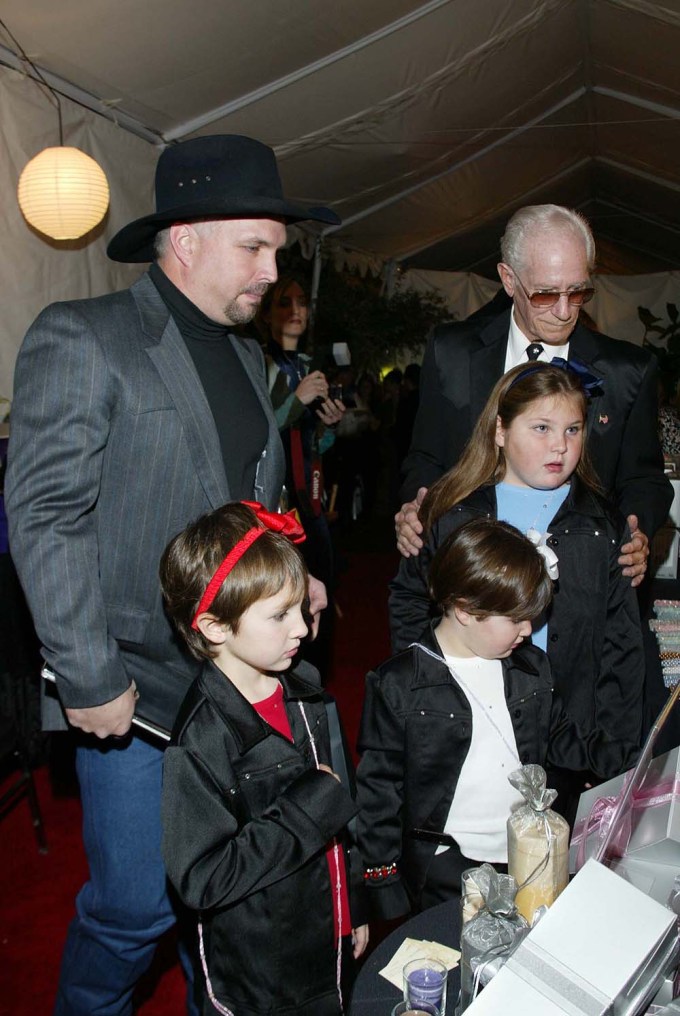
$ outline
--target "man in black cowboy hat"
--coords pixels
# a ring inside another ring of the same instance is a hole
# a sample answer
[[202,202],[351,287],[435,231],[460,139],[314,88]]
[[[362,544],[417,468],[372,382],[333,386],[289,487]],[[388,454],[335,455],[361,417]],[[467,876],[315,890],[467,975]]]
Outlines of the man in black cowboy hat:
[[163,151],[156,172],[156,212],[126,226],[112,240],[107,251],[114,261],[155,263],[127,292],[47,307],[28,332],[17,362],[6,492],[13,556],[31,607],[46,662],[56,676],[56,696],[44,698],[45,729],[75,728],[90,878],[77,897],[77,915],[69,930],[55,1012],[61,1014],[130,1014],[134,985],[151,961],[158,938],[174,921],[160,854],[160,794],[162,751],[159,740],[130,736],[133,713],[169,730],[198,665],[183,652],[163,611],[157,573],[160,556],[168,541],[192,520],[232,499],[250,499],[277,508],[284,474],[284,458],[269,398],[262,355],[256,343],[236,337],[230,329],[253,318],[264,291],[277,278],[276,253],[286,239],[285,223],[308,219],[337,224],[337,216],[326,208],[307,209],[284,198],[274,154],[266,145],[241,136],[212,136],[188,141]]

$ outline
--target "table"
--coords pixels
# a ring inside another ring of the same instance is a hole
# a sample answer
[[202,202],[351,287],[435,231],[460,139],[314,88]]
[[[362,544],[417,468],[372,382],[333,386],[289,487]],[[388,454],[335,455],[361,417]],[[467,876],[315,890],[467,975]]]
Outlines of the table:
[[[385,938],[365,962],[357,978],[353,993],[349,1016],[390,1016],[391,1010],[402,996],[399,990],[378,973],[386,965],[406,938],[431,940],[459,950],[460,928],[460,901],[456,899],[431,908],[412,917]],[[460,971],[457,967],[448,974],[446,1016],[453,1016],[460,988]]]

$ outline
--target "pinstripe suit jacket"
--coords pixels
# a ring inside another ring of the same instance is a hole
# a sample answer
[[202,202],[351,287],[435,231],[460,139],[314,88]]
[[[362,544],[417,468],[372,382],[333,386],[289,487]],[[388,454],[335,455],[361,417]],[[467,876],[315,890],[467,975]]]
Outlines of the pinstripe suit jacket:
[[[143,277],[129,290],[93,299],[52,305],[42,312],[27,334],[17,362],[6,485],[11,551],[30,605],[46,661],[57,672],[60,703],[73,708],[96,706],[120,695],[134,678],[141,693],[140,713],[169,728],[187,688],[200,666],[182,650],[164,613],[158,579],[158,563],[166,543],[190,521],[232,499],[252,497],[275,509],[284,477],[284,457],[266,385],[264,361],[257,343],[231,336],[231,341],[255,388],[269,423],[268,441],[258,466],[254,491],[229,491],[215,423],[191,358],[172,318],[148,275]],[[57,704],[44,700],[44,726],[51,728],[65,724]]]

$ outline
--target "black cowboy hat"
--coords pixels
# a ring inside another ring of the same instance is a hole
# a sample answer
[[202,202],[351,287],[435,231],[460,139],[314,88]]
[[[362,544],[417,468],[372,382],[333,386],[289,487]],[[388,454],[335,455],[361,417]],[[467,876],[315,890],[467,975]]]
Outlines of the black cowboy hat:
[[303,220],[313,220],[332,225],[339,225],[341,220],[332,210],[322,207],[307,207],[287,200],[284,196],[275,156],[271,148],[256,140],[240,135],[214,135],[192,139],[166,148],[159,158],[155,178],[156,212],[132,222],[119,231],[110,242],[107,249],[108,256],[115,261],[135,263],[151,261],[154,257],[153,249],[156,233],[173,223],[209,217],[254,218],[258,217],[281,218],[290,223]]

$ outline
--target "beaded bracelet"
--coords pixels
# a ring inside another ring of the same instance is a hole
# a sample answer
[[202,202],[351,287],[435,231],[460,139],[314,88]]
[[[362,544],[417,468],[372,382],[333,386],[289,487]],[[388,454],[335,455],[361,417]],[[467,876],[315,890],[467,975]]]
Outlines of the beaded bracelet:
[[395,861],[390,864],[366,868],[363,876],[364,880],[380,880],[397,873],[397,865]]

